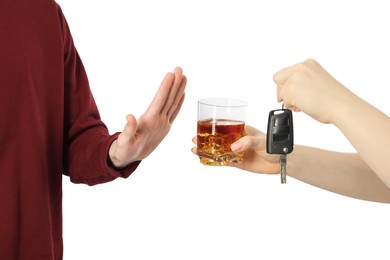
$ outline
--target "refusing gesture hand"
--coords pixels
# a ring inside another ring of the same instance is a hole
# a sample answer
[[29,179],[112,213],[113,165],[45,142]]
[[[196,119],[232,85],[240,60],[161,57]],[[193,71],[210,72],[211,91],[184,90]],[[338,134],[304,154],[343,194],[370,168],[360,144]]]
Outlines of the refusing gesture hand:
[[152,153],[168,133],[172,124],[180,110],[184,100],[185,94],[185,89],[187,81],[186,77],[182,73],[182,69],[178,67],[171,73],[167,73],[162,82],[153,100],[146,111],[138,120],[132,115],[127,115],[127,123],[123,131],[112,144],[109,150],[109,157],[113,165],[117,168],[122,168],[127,166],[133,162],[142,160]]

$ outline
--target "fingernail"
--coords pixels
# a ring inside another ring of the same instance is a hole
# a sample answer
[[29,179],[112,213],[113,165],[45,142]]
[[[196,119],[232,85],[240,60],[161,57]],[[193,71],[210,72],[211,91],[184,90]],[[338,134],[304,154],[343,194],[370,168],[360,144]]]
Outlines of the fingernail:
[[242,147],[243,146],[239,143],[233,143],[231,146],[231,150],[234,152],[239,151]]

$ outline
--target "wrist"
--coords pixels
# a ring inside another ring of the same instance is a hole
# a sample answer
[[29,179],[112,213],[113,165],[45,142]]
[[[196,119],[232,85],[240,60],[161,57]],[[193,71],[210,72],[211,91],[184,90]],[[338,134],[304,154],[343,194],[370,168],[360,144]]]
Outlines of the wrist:
[[359,104],[361,103],[361,99],[357,96],[354,93],[350,92],[342,98],[340,98],[338,103],[333,106],[332,107],[332,113],[330,123],[331,123],[340,129],[341,129],[344,123],[354,116],[357,111],[359,111]]
[[117,158],[119,157],[116,156],[117,146],[117,140],[115,140],[111,145],[108,154],[108,162],[111,167],[119,170],[127,167],[130,163],[124,162]]

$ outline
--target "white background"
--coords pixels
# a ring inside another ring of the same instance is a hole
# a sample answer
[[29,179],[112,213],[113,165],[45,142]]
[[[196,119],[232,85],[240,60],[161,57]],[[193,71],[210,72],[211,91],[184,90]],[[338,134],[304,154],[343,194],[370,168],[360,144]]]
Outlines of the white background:
[[[255,174],[228,167],[207,167],[200,164],[197,157],[191,153],[192,138],[196,133],[197,99],[204,97],[232,97],[248,101],[247,123],[265,131],[269,110],[282,107],[276,101],[276,89],[271,77],[279,70],[309,58],[315,58],[334,76],[353,91],[388,114],[390,109],[384,90],[389,88],[390,41],[388,36],[390,21],[388,3],[384,0],[351,1],[329,0],[325,1],[283,0],[262,1],[164,0],[58,0],[67,18],[77,47],[88,73],[90,84],[103,119],[112,133],[123,130],[126,114],[131,113],[138,117],[145,111],[165,74],[180,65],[188,78],[185,103],[168,136],[153,154],[142,162],[137,171],[126,180],[120,179],[110,183],[93,187],[71,184],[68,177],[64,177],[64,243],[66,260],[185,259],[222,260],[235,259],[389,259],[390,205],[357,200],[331,193],[289,178],[287,185],[281,185],[279,176]],[[302,113],[294,113],[296,143],[340,151],[355,151],[341,133],[332,125],[322,125]],[[371,142],[381,142],[373,136]]]

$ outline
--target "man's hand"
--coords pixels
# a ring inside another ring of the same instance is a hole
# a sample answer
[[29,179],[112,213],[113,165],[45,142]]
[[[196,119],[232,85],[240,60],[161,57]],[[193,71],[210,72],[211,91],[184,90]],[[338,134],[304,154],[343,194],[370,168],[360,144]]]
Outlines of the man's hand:
[[125,167],[131,163],[145,158],[152,153],[168,133],[172,124],[180,110],[184,100],[187,80],[182,73],[182,68],[176,68],[173,73],[168,73],[163,80],[153,100],[146,111],[137,121],[133,115],[127,115],[127,123],[123,131],[112,144],[109,151],[109,156],[112,163],[116,168],[121,168]]

